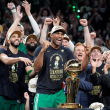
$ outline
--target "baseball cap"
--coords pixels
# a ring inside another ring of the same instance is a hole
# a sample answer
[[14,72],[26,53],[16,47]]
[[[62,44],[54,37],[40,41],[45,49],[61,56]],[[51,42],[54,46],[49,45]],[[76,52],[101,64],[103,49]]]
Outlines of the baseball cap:
[[50,37],[51,32],[48,32],[47,37]]
[[2,25],[0,25],[0,35],[2,33],[3,29]]
[[52,34],[57,31],[61,31],[65,34],[66,34],[66,30],[61,26],[54,26],[51,31],[51,35]]
[[36,90],[37,86],[36,86],[38,78],[33,78],[29,80],[28,86],[28,90],[31,92],[36,93]]
[[69,42],[70,39],[69,38],[66,34],[64,34],[64,38],[62,39],[65,39]]
[[24,31],[24,28],[22,24],[18,23],[17,27],[21,27]]
[[27,36],[26,39],[25,44],[29,38],[34,38],[37,42],[38,39],[36,35],[32,34],[31,34]]
[[18,34],[21,38],[22,35],[20,31],[12,31],[14,32],[10,32],[8,35],[7,40],[11,39],[9,38],[14,34]]
[[98,49],[101,53],[102,51],[102,50],[99,46],[95,46],[91,48],[91,53],[94,49]]

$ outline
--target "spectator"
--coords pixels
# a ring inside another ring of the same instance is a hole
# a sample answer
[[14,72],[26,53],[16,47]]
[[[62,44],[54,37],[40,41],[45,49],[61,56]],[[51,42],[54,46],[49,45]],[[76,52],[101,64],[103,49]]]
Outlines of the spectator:
[[12,16],[10,14],[9,10],[5,10],[4,17],[3,18],[3,22],[7,24],[8,28],[11,26],[12,22]]
[[[93,87],[92,83],[90,81],[90,75],[92,71],[92,68],[90,64],[87,66],[87,67],[85,72],[83,73],[81,72],[78,77],[80,77],[80,82],[78,92],[76,98],[76,103],[80,103],[83,107],[88,107],[88,99],[87,92],[92,91]],[[78,59],[80,63],[84,60],[86,52],[85,54],[85,45],[80,43],[77,43],[75,46],[74,50],[74,54],[77,59]]]
[[[100,76],[98,76],[96,72],[93,70],[96,70],[96,67],[98,60],[97,58],[95,62],[92,57],[90,61],[92,66],[92,71],[91,80],[94,86],[95,85],[101,85],[102,91],[102,102],[106,108],[106,106],[110,106],[110,74],[108,74],[108,72],[110,69],[110,59],[107,59],[107,60],[104,67],[104,74]],[[107,110],[109,110],[108,108]]]
[[[105,64],[102,62],[102,56],[101,52],[102,52],[101,48],[99,46],[95,46],[91,48],[90,58],[94,59],[94,60],[98,59],[98,62],[96,66],[96,69],[94,69],[94,74],[96,71],[97,77],[103,75],[104,74],[104,70],[103,69]],[[101,100],[99,95],[100,95],[101,90],[101,86],[99,85],[95,86],[93,86],[93,90],[92,91],[88,93],[88,101],[89,105],[93,103],[94,102],[100,102],[100,100]]]
[[96,32],[97,31],[100,29],[102,29],[102,20],[103,20],[102,16],[98,13],[98,9],[96,8],[94,8],[93,11],[93,13],[90,19],[88,20],[90,21],[92,25]]
[[92,15],[91,14],[92,8],[90,7],[89,0],[85,0],[84,2],[84,6],[81,6],[80,11],[81,15],[83,19],[87,19],[90,18],[88,17]]
[[109,50],[107,47],[103,46],[103,40],[99,38],[96,38],[95,40],[95,44],[101,48],[102,49],[102,53],[105,51]]
[[50,17],[48,18],[53,18],[54,17],[52,12],[49,6],[47,7],[43,7],[41,8],[39,13],[38,16],[41,17],[42,21],[42,25],[44,22],[45,18]]

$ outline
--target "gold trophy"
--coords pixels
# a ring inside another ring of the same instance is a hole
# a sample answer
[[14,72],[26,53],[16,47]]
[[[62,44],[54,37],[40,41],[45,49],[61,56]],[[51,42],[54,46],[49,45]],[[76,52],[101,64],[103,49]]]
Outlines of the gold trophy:
[[60,103],[62,104],[58,105],[58,108],[75,108],[73,109],[77,108],[81,108],[83,107],[79,104],[75,103],[76,97],[78,90],[79,86],[80,78],[76,77],[80,74],[81,70],[81,63],[79,63],[77,59],[74,59],[67,61],[65,65],[65,71],[69,76],[70,77],[66,78],[67,88],[67,103]]

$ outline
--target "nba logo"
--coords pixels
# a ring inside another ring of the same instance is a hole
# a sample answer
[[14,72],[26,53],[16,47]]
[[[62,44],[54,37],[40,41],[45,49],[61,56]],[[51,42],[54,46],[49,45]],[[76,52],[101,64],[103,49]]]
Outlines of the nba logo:
[[62,85],[65,93],[67,93],[67,87],[66,80],[64,80]]

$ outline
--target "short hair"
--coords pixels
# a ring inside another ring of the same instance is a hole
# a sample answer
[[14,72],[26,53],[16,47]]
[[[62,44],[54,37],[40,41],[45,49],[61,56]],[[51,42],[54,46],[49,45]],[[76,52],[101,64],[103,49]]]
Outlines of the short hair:
[[75,52],[76,47],[79,46],[83,46],[85,49],[85,45],[82,43],[79,42],[75,45],[74,50]]

